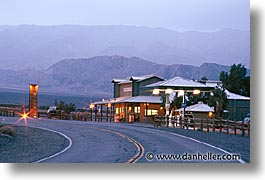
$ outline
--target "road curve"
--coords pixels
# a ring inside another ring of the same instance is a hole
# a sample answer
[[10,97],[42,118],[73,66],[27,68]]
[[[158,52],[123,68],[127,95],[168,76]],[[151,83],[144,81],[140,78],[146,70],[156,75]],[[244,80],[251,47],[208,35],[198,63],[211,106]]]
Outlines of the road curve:
[[[157,155],[169,155],[206,154],[226,155],[230,153],[209,145],[208,144],[199,142],[192,139],[181,136],[177,136],[171,133],[149,128],[141,127],[128,124],[116,123],[104,123],[88,122],[40,119],[32,119],[28,121],[28,125],[42,128],[46,128],[54,130],[64,134],[70,138],[72,142],[72,146],[66,151],[41,162],[70,163],[126,163],[147,162],[156,163],[160,162],[164,163],[175,162],[225,162],[223,161],[216,161],[212,159],[206,161],[204,160],[190,160],[184,159],[180,160],[172,159],[159,159]],[[14,124],[17,119],[11,118],[4,118],[6,119],[5,123]],[[238,161],[224,161],[227,162],[240,162]]]

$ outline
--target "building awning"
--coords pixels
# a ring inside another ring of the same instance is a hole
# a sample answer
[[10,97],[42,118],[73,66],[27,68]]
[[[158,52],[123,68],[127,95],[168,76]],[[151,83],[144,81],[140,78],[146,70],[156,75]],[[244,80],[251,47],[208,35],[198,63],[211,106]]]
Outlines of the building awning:
[[119,103],[118,102],[131,97],[127,96],[124,96],[126,97],[121,97],[115,98],[108,100],[104,100],[96,102],[95,102],[92,104],[99,105],[105,105],[109,103],[111,104],[115,103]]
[[[204,102],[198,102],[198,103],[194,105],[188,106],[185,108],[185,111],[194,112],[214,112],[214,109],[209,106],[208,105],[203,103]],[[176,111],[180,111],[184,109],[182,108],[180,109],[174,110]]]
[[202,83],[191,80],[186,79],[181,77],[176,77],[168,80],[157,82],[146,86],[142,89],[151,90],[158,88],[156,89],[165,89],[169,88],[175,90],[193,90],[198,89],[202,91],[206,91],[213,90],[214,88],[210,86],[208,86]]
[[157,96],[134,96],[136,97],[132,97],[121,100],[117,102],[114,103],[144,103],[157,104],[161,104],[162,102],[162,101],[161,97]]

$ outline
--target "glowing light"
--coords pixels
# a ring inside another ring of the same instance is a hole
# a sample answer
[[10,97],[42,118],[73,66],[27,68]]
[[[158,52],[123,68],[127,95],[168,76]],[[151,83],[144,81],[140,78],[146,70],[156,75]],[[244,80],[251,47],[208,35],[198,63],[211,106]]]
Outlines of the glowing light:
[[111,103],[107,103],[109,104],[106,106],[111,107]]
[[154,89],[152,94],[154,95],[158,95],[160,93],[159,89]]
[[168,94],[170,94],[174,91],[171,89],[166,89],[165,93]]
[[28,117],[28,114],[24,112],[22,115],[22,117],[25,121]]
[[178,93],[178,96],[183,96],[184,95],[184,91],[182,90],[181,89]]
[[200,94],[200,90],[195,89],[193,92],[193,94],[198,95],[196,94]]
[[93,109],[95,107],[93,103],[90,104],[90,109]]
[[213,114],[212,112],[209,112],[208,116],[211,118],[212,118]]
[[24,120],[25,127],[26,126],[28,126],[27,119],[30,119],[29,114],[31,113],[29,112],[26,113],[25,111],[22,113],[18,113],[18,114],[20,117],[16,123],[18,123],[22,120]]

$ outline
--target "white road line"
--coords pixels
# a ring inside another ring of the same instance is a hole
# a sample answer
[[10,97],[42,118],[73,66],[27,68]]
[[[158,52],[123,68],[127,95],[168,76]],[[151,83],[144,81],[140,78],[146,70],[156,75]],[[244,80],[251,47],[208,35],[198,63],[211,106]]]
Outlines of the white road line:
[[40,129],[45,130],[59,134],[66,138],[69,142],[69,145],[67,147],[60,151],[50,156],[46,157],[34,162],[35,163],[39,163],[44,161],[55,157],[63,153],[69,149],[72,145],[72,141],[71,138],[70,138],[66,135],[58,131],[46,128],[41,127],[29,126],[30,127]]
[[[197,140],[193,138],[192,138],[182,135],[175,133],[165,131],[154,129],[152,129],[152,130],[164,133],[168,133],[173,135],[176,136],[187,139],[194,141],[198,143],[203,144],[210,147],[218,150],[230,155],[234,155],[233,154],[219,147],[217,147],[213,145]],[[239,161],[241,163],[247,163],[241,159],[240,160],[236,160]],[[150,129],[152,128],[148,128],[146,129]]]

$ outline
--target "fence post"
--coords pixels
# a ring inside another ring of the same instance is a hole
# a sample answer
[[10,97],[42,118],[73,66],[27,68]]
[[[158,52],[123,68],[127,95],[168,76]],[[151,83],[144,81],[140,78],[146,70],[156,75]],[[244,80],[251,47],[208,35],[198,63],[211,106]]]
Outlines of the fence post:
[[201,129],[203,132],[203,119],[201,117]]
[[213,132],[215,132],[215,120],[213,118]]
[[242,120],[241,128],[242,134],[242,136],[245,136],[245,130],[244,125],[244,121]]
[[235,119],[234,122],[234,135],[237,135],[237,124]]
[[227,129],[227,134],[229,134],[229,120],[227,118],[226,123],[228,124],[226,125]]
[[169,115],[167,115],[166,118],[166,127],[170,126],[169,125]]
[[209,119],[208,118],[206,119],[207,123],[207,132],[209,132]]
[[179,124],[180,128],[183,128],[182,123],[182,117],[179,117]]
[[248,137],[250,137],[250,121],[248,121]]
[[222,119],[220,117],[219,122],[219,128],[221,134],[222,132]]
[[195,132],[195,119],[193,119],[193,129]]

